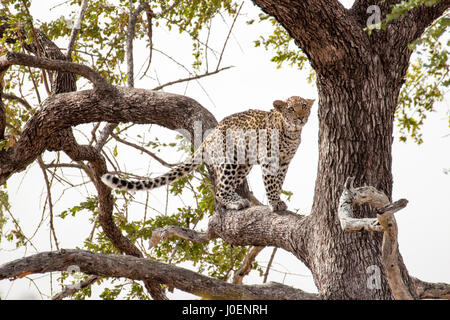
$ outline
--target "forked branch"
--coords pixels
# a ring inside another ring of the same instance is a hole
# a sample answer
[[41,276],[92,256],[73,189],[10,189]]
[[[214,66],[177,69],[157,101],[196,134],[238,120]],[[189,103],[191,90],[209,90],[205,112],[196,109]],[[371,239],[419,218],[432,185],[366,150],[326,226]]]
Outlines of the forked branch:
[[[348,177],[345,183],[344,190],[341,196],[338,211],[341,226],[344,231],[351,232],[366,230],[367,231],[383,231],[382,255],[382,259],[388,282],[390,286],[395,299],[402,300],[411,300],[416,295],[411,293],[403,281],[398,262],[398,239],[397,241],[398,230],[396,222],[393,214],[407,205],[408,201],[403,199],[391,204],[387,196],[382,192],[371,186],[367,186],[356,188],[353,185],[354,177]],[[377,209],[377,218],[354,218],[352,206],[356,204],[360,205],[366,203]]]

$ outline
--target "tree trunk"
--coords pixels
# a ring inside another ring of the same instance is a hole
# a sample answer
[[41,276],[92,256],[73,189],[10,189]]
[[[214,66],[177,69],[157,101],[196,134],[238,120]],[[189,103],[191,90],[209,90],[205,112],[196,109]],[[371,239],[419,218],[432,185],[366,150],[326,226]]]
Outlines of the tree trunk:
[[[424,6],[415,9],[391,24],[384,30],[370,35],[364,30],[368,16],[366,10],[369,5],[378,5],[382,13],[381,20],[390,12],[389,5],[381,1],[356,0],[351,9],[347,10],[337,1],[254,0],[266,13],[276,18],[306,54],[317,75],[317,85],[319,96],[319,159],[314,200],[307,233],[306,249],[293,253],[310,268],[321,296],[326,299],[392,299],[392,294],[384,273],[381,258],[382,234],[362,231],[354,233],[342,232],[336,212],[346,177],[355,177],[358,185],[368,184],[382,191],[391,199],[393,179],[391,170],[392,160],[393,123],[397,100],[408,65],[411,52],[407,45],[422,34],[424,29],[448,7],[450,2],[446,0],[428,9]],[[413,284],[399,255],[399,263],[404,282],[410,289]],[[380,286],[367,285],[373,270],[380,270]],[[355,217],[371,217],[369,206],[363,206],[355,211]]]
[[[393,119],[397,96],[400,88],[380,86],[377,83],[385,83],[385,76],[374,58],[373,66],[348,66],[353,73],[341,72],[332,77],[319,77],[317,82],[319,91],[319,161],[312,215],[315,222],[311,224],[314,229],[310,243],[315,245],[308,250],[310,255],[312,272],[317,286],[324,298],[341,299],[382,299],[391,298],[389,287],[383,275],[380,290],[367,288],[367,280],[370,275],[366,271],[369,266],[375,266],[383,270],[380,253],[382,234],[370,232],[347,233],[342,231],[337,219],[337,206],[346,178],[350,176],[357,177],[357,185],[371,185],[391,196],[392,187],[391,158]],[[363,208],[355,213],[357,217],[369,217],[370,210]]]

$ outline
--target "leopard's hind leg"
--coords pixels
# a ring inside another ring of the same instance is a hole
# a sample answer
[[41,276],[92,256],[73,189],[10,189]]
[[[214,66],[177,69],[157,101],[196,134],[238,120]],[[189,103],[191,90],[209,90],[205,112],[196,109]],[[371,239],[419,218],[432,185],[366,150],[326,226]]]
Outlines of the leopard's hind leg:
[[216,194],[217,198],[227,209],[232,210],[239,210],[250,206],[249,200],[243,198],[236,193],[236,188],[243,182],[251,168],[251,166],[244,164],[240,165],[234,164],[220,164],[216,169],[217,175],[217,179],[218,183],[216,187]]

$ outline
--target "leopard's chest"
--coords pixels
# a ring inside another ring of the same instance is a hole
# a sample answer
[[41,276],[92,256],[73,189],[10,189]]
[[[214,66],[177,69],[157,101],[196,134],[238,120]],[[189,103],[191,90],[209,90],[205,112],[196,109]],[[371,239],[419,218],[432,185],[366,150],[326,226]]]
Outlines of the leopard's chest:
[[280,161],[283,163],[289,162],[292,159],[296,152],[301,141],[300,135],[298,138],[291,140],[292,139],[287,139],[285,138],[280,140],[279,147]]

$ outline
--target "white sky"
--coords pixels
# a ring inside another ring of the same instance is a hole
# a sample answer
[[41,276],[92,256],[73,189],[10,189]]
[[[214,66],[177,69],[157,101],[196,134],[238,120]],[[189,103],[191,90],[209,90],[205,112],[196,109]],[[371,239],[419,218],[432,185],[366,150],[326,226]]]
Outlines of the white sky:
[[[448,94],[445,100],[436,107],[437,112],[429,115],[423,127],[424,144],[418,146],[412,142],[400,143],[396,133],[393,148],[394,201],[404,197],[409,200],[408,207],[396,214],[399,229],[399,240],[400,250],[410,274],[426,281],[450,283],[450,175],[444,174],[443,170],[450,167],[450,140],[447,113],[450,109],[450,98]],[[227,115],[251,108],[270,110],[273,100],[299,95],[308,98],[318,98],[315,86],[306,82],[306,73],[287,66],[277,69],[275,64],[270,62],[271,54],[260,48],[254,48],[253,41],[270,29],[265,25],[246,26],[245,17],[238,20],[225,52],[221,66],[235,66],[230,69],[200,81],[202,88],[197,83],[185,84],[169,87],[164,91],[185,94],[195,99],[212,112],[219,121]],[[312,204],[318,157],[318,124],[316,103],[310,118],[302,133],[302,143],[290,166],[283,188],[295,192],[288,207],[308,214]],[[8,187],[13,205],[12,211],[22,224],[26,234],[30,236],[41,219],[45,193],[40,170],[36,164],[26,172],[17,174],[8,181]],[[269,276],[269,281],[278,281],[309,291],[316,291],[309,270],[289,253],[278,249],[273,271]],[[189,66],[191,62],[191,44],[176,32],[171,33],[161,28],[154,28],[154,45]],[[67,222],[56,221],[58,238],[64,248],[80,247],[92,228],[86,218],[81,214]],[[125,168],[131,172],[144,175],[150,172],[156,175],[167,170],[153,163],[149,168],[147,157],[131,152],[129,148],[119,148],[119,161],[126,162]],[[40,298],[33,284],[26,280],[0,281],[0,295],[1,299],[28,298]],[[156,74],[161,83],[187,76],[186,72],[170,63],[167,59],[154,52],[151,74]],[[43,21],[66,14],[61,8],[49,9],[61,1],[39,1],[30,9],[33,15]],[[220,51],[229,29],[220,18],[213,22],[211,45]],[[84,200],[83,191],[68,190],[55,206],[57,213]],[[35,252],[33,251],[12,250],[9,243],[3,241],[0,245],[0,264]],[[259,168],[254,168],[250,175],[250,186],[259,199],[266,200]],[[139,70],[145,59],[147,50],[141,44],[135,43],[135,73]],[[156,190],[149,193],[152,206],[162,208],[165,202],[165,190]],[[43,232],[32,239],[40,251],[48,250],[48,232]],[[136,82],[135,87],[152,88],[159,84],[154,80],[146,78]],[[260,11],[247,1],[242,9],[251,19]],[[152,128],[151,136],[173,137],[174,133],[164,129]],[[269,259],[273,248],[265,248],[257,259],[264,266]],[[262,279],[252,272],[245,280],[246,283],[261,283]],[[143,218],[143,208],[138,206],[131,213],[136,219]],[[167,153],[165,159],[169,162],[179,161],[180,154]],[[48,278],[33,277],[43,287],[48,290]],[[175,299],[192,297],[176,290],[170,297]],[[65,177],[76,179],[77,171],[69,171]],[[211,57],[210,70],[214,70],[215,64]],[[176,207],[179,202],[174,201],[169,208]],[[137,199],[144,199],[142,195],[135,194]],[[64,48],[68,42],[61,42]],[[48,226],[48,219],[43,222]]]

